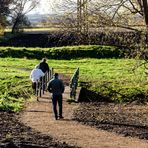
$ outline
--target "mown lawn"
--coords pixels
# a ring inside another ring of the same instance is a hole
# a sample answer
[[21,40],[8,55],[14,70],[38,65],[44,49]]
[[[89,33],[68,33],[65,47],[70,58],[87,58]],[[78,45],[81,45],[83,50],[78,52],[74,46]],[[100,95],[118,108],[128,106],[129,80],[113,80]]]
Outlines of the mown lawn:
[[[137,61],[133,59],[99,59],[86,58],[82,59],[62,60],[53,60],[49,59],[48,62],[49,66],[54,68],[56,72],[61,72],[68,71],[67,68],[75,68],[80,67],[80,80],[79,78],[80,86],[82,82],[90,83],[86,88],[103,96],[108,97],[115,101],[131,101],[139,99],[148,100],[148,78],[144,72],[144,68],[142,67],[137,68],[135,71],[132,70],[134,66],[136,66],[137,62],[143,62],[141,61]],[[30,98],[32,94],[31,83],[29,79],[30,72],[36,64],[38,64],[39,60],[22,58],[0,58],[0,90],[1,88],[0,95],[0,110],[6,110],[19,111],[23,107],[24,99]],[[64,69],[57,69],[59,68],[66,68]]]

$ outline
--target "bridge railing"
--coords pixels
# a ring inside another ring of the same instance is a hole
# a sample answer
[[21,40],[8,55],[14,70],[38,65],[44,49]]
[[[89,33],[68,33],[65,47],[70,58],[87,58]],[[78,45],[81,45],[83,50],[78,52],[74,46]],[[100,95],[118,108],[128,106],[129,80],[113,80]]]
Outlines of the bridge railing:
[[[35,92],[37,99],[37,101],[39,97],[43,97],[42,96],[47,89],[47,85],[50,80],[51,80],[53,76],[54,70],[53,68],[50,68],[49,73],[45,73],[45,75],[38,80],[36,84],[36,92]],[[77,68],[73,74],[70,80],[70,98],[76,99],[76,92],[78,84],[79,74],[79,68]]]
[[41,97],[47,89],[47,85],[50,79],[52,79],[53,75],[53,68],[50,68],[49,72],[46,72],[44,76],[39,79],[41,80],[38,80],[36,84],[36,89],[35,94],[36,96],[38,101],[38,97]]
[[75,101],[76,97],[76,92],[78,84],[79,74],[79,68],[77,68],[72,77],[70,81],[70,98],[74,99]]

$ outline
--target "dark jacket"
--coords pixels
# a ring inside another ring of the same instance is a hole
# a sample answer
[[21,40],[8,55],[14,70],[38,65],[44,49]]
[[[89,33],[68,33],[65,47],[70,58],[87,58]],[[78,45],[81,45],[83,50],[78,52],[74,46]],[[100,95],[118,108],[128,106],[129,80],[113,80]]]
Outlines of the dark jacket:
[[38,67],[40,69],[45,73],[45,72],[49,72],[49,67],[47,63],[45,62],[41,62]]
[[63,82],[57,78],[54,78],[51,80],[50,81],[48,84],[48,91],[51,93],[53,93],[53,95],[62,95],[60,94],[64,93],[64,88],[65,90]]

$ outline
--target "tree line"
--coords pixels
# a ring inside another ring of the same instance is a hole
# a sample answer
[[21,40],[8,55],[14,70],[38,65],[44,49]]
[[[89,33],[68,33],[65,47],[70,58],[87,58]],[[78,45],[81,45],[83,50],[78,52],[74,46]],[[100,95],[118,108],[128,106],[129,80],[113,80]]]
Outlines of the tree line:
[[[147,29],[148,27],[148,0],[76,0],[65,0],[61,3],[60,0],[55,0],[55,2],[49,1],[50,2],[46,5],[49,5],[50,8],[55,10],[54,12],[58,14],[59,13],[61,17],[62,18],[57,18],[59,23],[63,26],[65,27],[62,28],[71,29],[76,29],[80,31],[92,28],[98,28],[101,26],[111,26],[129,29],[136,30],[134,26],[141,26]],[[34,9],[34,8],[40,4],[40,0],[0,0],[0,26],[1,30],[7,26],[8,24],[12,26],[12,33],[18,32],[20,28],[21,25],[30,25],[30,23],[26,15],[28,13]]]

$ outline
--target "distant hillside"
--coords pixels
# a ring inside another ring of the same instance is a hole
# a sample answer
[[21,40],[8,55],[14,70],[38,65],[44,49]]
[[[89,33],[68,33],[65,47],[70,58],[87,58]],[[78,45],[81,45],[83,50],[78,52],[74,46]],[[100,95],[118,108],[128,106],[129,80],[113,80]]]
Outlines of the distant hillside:
[[28,18],[31,23],[31,24],[35,24],[33,25],[41,23],[42,21],[46,21],[49,20],[53,22],[57,22],[58,20],[58,18],[62,17],[55,14],[30,14],[26,16],[28,17]]
[[48,14],[31,14],[27,15],[27,16],[30,22],[34,24],[34,23],[38,23],[42,21],[44,19],[48,19],[50,15]]

